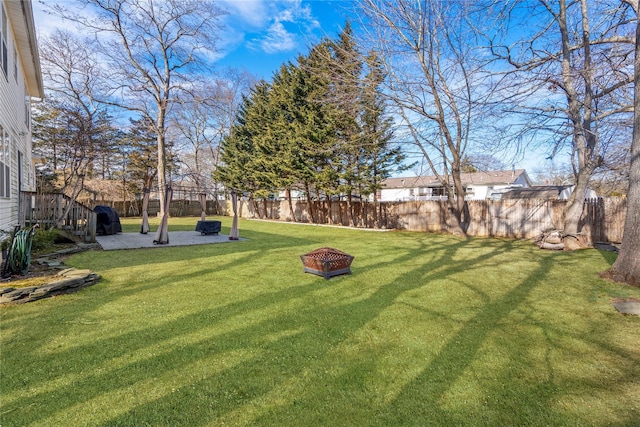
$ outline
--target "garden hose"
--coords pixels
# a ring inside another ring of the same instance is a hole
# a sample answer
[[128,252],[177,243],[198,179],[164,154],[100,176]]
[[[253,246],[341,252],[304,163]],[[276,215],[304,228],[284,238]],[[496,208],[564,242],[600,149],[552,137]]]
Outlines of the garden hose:
[[7,269],[10,274],[19,274],[23,275],[27,273],[30,265],[31,248],[35,231],[38,225],[35,226],[16,231],[8,254],[7,263]]

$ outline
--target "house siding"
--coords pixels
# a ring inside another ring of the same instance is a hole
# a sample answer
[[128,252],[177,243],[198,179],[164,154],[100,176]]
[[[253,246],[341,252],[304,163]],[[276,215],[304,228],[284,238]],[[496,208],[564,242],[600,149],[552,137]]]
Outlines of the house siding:
[[[469,200],[484,200],[490,198],[493,192],[503,192],[512,187],[530,187],[530,181],[524,168],[519,170],[470,173],[464,173],[461,177],[463,184],[468,193],[465,198]],[[418,177],[392,178],[387,180],[383,183],[384,187],[380,191],[380,201],[408,201],[441,199],[442,194],[434,194],[434,190],[442,189],[442,186],[435,176],[422,176]]]
[[[1,22],[0,26],[6,21],[6,29],[2,29],[2,38],[7,47],[7,74],[0,68],[0,126],[5,134],[5,141],[9,142],[10,160],[10,191],[8,197],[0,197],[0,230],[8,231],[18,224],[20,191],[35,191],[35,172],[32,160],[30,118],[26,109],[30,98],[25,80],[25,66],[22,62],[23,56],[16,50],[20,48],[16,40],[16,26],[20,25],[24,26],[24,20],[15,22],[7,8],[9,6],[6,1],[0,0],[0,14],[4,11],[6,19]],[[38,68],[37,74],[41,73]]]

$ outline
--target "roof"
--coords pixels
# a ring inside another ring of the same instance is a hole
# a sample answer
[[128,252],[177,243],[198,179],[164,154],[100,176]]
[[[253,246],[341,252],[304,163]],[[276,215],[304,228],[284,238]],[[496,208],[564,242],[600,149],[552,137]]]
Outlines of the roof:
[[566,189],[573,186],[567,185],[560,185],[558,186],[537,186],[525,188],[512,189],[502,194],[502,199],[545,199],[547,200],[558,199],[561,193]]
[[24,71],[26,87],[29,95],[33,97],[44,98],[44,92],[39,55],[36,37],[34,20],[31,0],[23,0],[21,1],[7,1],[3,2],[12,29],[17,51]]
[[[517,181],[523,174],[526,181],[529,182],[529,178],[524,169],[516,169],[514,170],[490,171],[485,172],[463,173],[461,175],[462,184],[466,186],[473,185],[510,185]],[[442,185],[436,176],[421,176],[419,177],[409,177],[389,178],[383,182],[383,188],[395,189],[396,188],[412,188],[441,187]]]

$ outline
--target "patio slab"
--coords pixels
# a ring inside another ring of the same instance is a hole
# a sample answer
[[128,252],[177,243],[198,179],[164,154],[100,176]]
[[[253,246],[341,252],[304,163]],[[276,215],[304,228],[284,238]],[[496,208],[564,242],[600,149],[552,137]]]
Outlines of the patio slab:
[[247,240],[242,238],[238,240],[229,240],[229,236],[224,234],[212,235],[203,235],[199,232],[193,231],[169,231],[168,236],[169,244],[154,244],[155,232],[146,234],[136,233],[119,233],[112,235],[100,235],[96,236],[96,240],[103,250],[110,250],[133,249],[146,248],[167,247],[208,244],[221,243],[230,243]]

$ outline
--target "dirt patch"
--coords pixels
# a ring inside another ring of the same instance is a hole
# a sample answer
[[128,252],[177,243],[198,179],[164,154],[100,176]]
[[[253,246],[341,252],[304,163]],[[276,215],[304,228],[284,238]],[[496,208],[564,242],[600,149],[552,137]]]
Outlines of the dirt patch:
[[10,287],[17,288],[33,286],[38,286],[47,283],[53,279],[62,268],[58,267],[52,267],[48,265],[43,265],[35,263],[32,263],[29,268],[28,272],[24,275],[15,275],[0,279],[0,287]]

